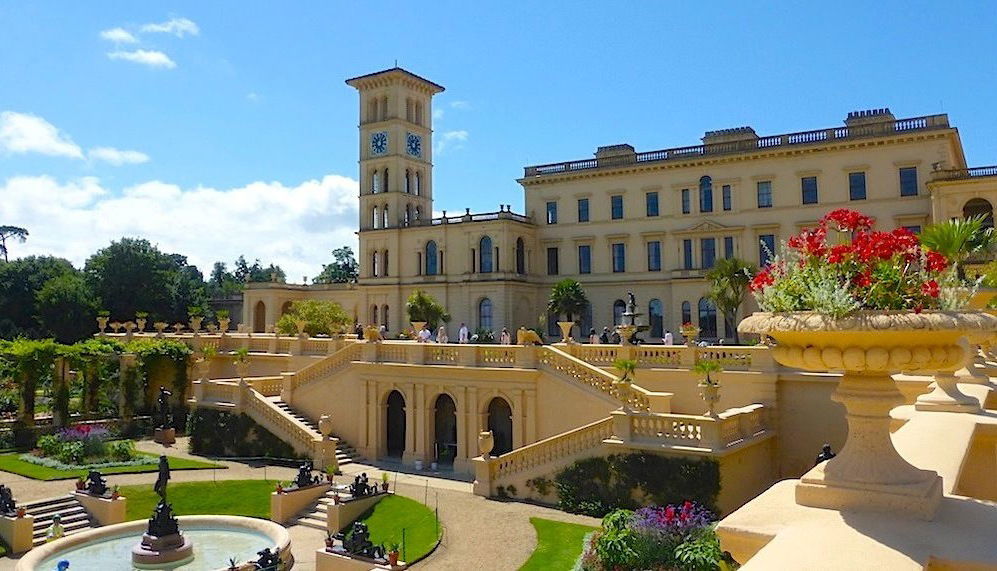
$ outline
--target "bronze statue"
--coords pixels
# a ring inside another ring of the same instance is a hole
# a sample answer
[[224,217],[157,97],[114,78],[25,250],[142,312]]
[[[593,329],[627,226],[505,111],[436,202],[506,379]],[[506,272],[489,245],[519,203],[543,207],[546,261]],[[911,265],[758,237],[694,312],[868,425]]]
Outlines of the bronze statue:
[[0,485],[0,514],[7,515],[12,515],[16,513],[16,503],[13,497],[11,489],[4,485]]
[[161,455],[159,460],[158,471],[158,476],[154,486],[154,490],[160,497],[162,502],[166,502],[166,490],[168,481],[170,478],[170,469],[167,456]]
[[830,444],[825,443],[822,448],[821,452],[817,456],[815,462],[815,466],[823,462],[832,459],[837,455],[832,451]]
[[172,420],[170,412],[169,396],[170,398],[172,396],[172,392],[168,390],[163,386],[160,386],[159,390],[159,394],[157,398],[158,410],[160,418],[160,426],[163,428],[169,428]]

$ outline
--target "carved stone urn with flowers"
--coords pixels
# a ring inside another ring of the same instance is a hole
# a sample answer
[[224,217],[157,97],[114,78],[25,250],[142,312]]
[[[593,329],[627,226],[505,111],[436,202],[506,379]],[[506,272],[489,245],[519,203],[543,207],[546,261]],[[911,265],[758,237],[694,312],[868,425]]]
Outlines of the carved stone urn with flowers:
[[[890,232],[872,231],[874,220],[857,212],[843,209],[830,212],[817,226],[791,238],[777,257],[754,277],[751,288],[762,311],[742,320],[738,331],[761,334],[774,340],[772,357],[784,366],[814,371],[839,371],[843,373],[832,398],[845,407],[848,430],[847,440],[837,456],[816,466],[801,478],[796,488],[797,504],[843,510],[885,511],[932,520],[942,498],[942,478],[934,471],[917,469],[897,453],[890,436],[890,410],[905,402],[891,375],[900,371],[927,374],[960,369],[968,355],[967,334],[997,329],[997,317],[979,311],[967,310],[952,301],[962,297],[946,295],[946,288],[963,287],[943,256],[922,247],[917,236],[902,228]],[[852,236],[850,241],[829,243],[828,235],[837,232]]]
[[720,399],[719,391],[720,387],[719,381],[710,375],[721,372],[722,368],[718,360],[704,359],[697,362],[692,369],[694,372],[705,376],[699,381],[698,386],[701,390],[701,396],[707,404],[708,408],[706,415],[711,417],[716,418],[715,406]]

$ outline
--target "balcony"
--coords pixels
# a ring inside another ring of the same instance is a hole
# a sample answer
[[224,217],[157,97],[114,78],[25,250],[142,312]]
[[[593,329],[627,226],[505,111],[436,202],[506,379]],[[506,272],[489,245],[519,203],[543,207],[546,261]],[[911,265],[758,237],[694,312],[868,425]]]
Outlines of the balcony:
[[746,153],[764,150],[812,145],[838,141],[888,136],[905,133],[946,129],[950,128],[947,115],[941,114],[874,123],[837,127],[741,140],[628,154],[524,167],[524,177],[535,177],[562,174],[592,169],[615,168],[638,164],[680,160],[699,157]]
[[944,169],[931,172],[931,181],[975,179],[986,177],[997,177],[997,165],[993,166],[976,167],[963,169]]

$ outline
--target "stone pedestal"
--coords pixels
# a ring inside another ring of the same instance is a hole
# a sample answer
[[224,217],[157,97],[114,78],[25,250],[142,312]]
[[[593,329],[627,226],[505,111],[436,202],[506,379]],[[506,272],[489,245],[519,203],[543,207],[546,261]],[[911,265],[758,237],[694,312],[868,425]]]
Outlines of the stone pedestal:
[[332,552],[325,549],[320,549],[316,551],[316,561],[315,570],[318,571],[355,571],[390,570],[395,571],[407,569],[407,563],[400,561],[395,566],[391,566],[386,563],[380,563],[365,559],[351,557],[343,553]]
[[981,402],[976,398],[962,393],[956,384],[962,379],[949,372],[935,374],[933,392],[918,396],[915,405],[916,410],[925,411],[958,412],[976,413],[981,411]]
[[123,496],[118,496],[117,498],[93,496],[84,492],[78,491],[73,495],[96,523],[102,526],[111,525],[124,522],[126,520],[127,498]]
[[188,560],[193,557],[193,543],[180,533],[176,533],[162,537],[158,537],[143,533],[141,543],[132,549],[132,561],[135,566],[141,568],[155,568]]
[[12,554],[17,554],[25,552],[33,548],[33,536],[34,516],[27,515],[21,518],[5,516],[0,516],[0,538],[10,547]]
[[155,428],[154,435],[154,441],[164,445],[173,445],[176,441],[176,428]]

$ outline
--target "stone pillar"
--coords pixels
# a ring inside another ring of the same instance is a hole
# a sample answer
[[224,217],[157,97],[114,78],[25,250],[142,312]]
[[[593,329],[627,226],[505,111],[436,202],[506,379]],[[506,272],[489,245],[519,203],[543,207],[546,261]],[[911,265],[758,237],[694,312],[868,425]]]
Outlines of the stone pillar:
[[415,419],[415,437],[416,435],[414,454],[414,458],[421,459],[425,461],[429,459],[429,452],[427,446],[427,425],[428,421],[427,414],[427,407],[424,401],[425,397],[425,386],[418,383],[415,387],[415,395],[413,404],[416,408],[414,413]]
[[34,516],[28,515],[19,518],[0,515],[0,538],[10,547],[13,554],[23,553],[33,548],[33,532]]
[[524,445],[524,428],[525,424],[524,419],[524,403],[523,390],[518,389],[513,392],[512,414],[513,418],[513,422],[512,449],[516,450]]
[[377,382],[372,380],[366,380],[367,392],[367,404],[366,408],[367,414],[367,445],[369,452],[369,457],[376,460],[382,453],[382,447],[379,428],[380,414],[380,409],[378,401],[378,390]]
[[405,450],[403,456],[403,464],[412,464],[417,457],[415,452],[416,432],[416,418],[414,397],[415,391],[415,385],[409,384],[406,392],[408,396],[405,403],[406,426],[405,437]]
[[618,440],[624,443],[629,443],[632,437],[631,430],[630,414],[622,410],[615,410],[610,413],[613,420],[613,436]]
[[[70,362],[64,357],[58,357],[54,360],[53,381],[53,425],[57,427],[62,427],[66,426],[68,419],[68,389]],[[60,402],[59,392],[65,390],[66,401],[61,407]]]
[[524,441],[526,445],[531,444],[537,441],[536,428],[537,421],[536,402],[536,389],[527,389],[525,392],[525,397],[526,406],[524,422],[525,426]]
[[465,434],[469,442],[475,442],[479,432],[488,428],[481,425],[481,419],[478,411],[479,407],[478,400],[478,388],[469,386],[466,390],[466,397],[467,405],[464,410],[465,422]]
[[462,387],[457,389],[456,394],[458,398],[456,404],[456,410],[457,446],[454,458],[454,469],[457,471],[466,471],[468,466],[467,462],[475,451],[474,447],[468,448],[467,427],[468,423],[466,413],[468,402],[466,394],[466,388]]

